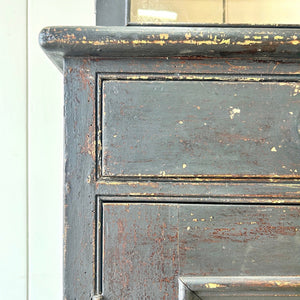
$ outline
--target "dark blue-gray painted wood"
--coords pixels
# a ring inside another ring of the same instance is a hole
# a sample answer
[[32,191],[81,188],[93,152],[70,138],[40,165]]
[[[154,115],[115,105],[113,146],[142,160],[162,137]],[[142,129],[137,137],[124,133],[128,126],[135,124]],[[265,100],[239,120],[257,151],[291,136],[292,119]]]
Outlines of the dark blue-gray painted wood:
[[[139,272],[140,265],[136,264],[123,275],[119,283],[113,282],[114,276],[107,276],[114,266],[101,263],[103,259],[109,259],[114,251],[120,250],[121,267],[125,270],[131,266],[125,262],[136,258],[134,251],[145,256],[145,263],[150,249],[142,250],[152,240],[149,247],[163,246],[154,254],[158,259],[150,261],[149,266],[154,268],[157,276],[168,273],[175,279],[174,285],[166,280],[158,288],[177,296],[179,275],[192,275],[180,271],[194,270],[197,276],[207,276],[203,272],[217,264],[219,258],[215,254],[224,242],[229,256],[236,253],[237,261],[233,268],[228,261],[220,261],[228,270],[215,270],[225,276],[227,271],[235,273],[244,266],[247,272],[257,271],[261,276],[270,275],[299,275],[300,271],[297,252],[299,216],[299,180],[298,175],[276,174],[265,177],[254,177],[232,178],[217,174],[208,178],[181,177],[101,176],[102,156],[102,93],[100,82],[127,80],[134,89],[133,80],[167,81],[167,85],[174,81],[179,84],[189,80],[207,84],[208,77],[218,83],[238,80],[237,87],[244,81],[255,86],[266,86],[277,83],[282,102],[277,101],[276,92],[271,99],[281,107],[281,111],[270,105],[267,116],[273,111],[275,119],[285,111],[284,105],[292,96],[284,97],[292,83],[298,81],[300,73],[299,54],[299,29],[265,28],[224,29],[210,28],[162,28],[132,29],[100,27],[47,28],[40,35],[42,45],[49,56],[61,69],[64,63],[65,89],[65,203],[64,266],[64,296],[66,300],[90,299],[95,293],[99,296],[103,285],[104,299],[115,300],[113,293],[122,294],[125,288],[122,284],[133,274]],[[158,263],[165,255],[169,255],[172,244],[176,244],[176,231],[180,242],[180,260],[186,263],[188,270],[181,265],[178,272],[170,272],[171,268],[177,269],[178,262],[171,265]],[[149,226],[151,236],[147,239],[140,233],[141,248],[132,249],[134,231],[130,230],[130,224],[135,224],[139,229]],[[154,214],[163,206],[172,208],[189,207],[185,210],[180,209],[179,222],[173,222],[170,214],[162,213],[161,218]],[[206,217],[217,216],[209,225],[206,231],[195,229],[196,220],[204,213]],[[145,294],[149,286],[138,285],[138,282],[151,282],[150,278],[142,274],[128,285],[136,285],[139,293]],[[255,253],[263,264],[254,269],[246,255],[241,256],[248,251]],[[125,237],[122,241],[123,248],[107,234],[109,226],[117,237]],[[142,208],[143,218],[136,214],[127,219],[131,209],[138,206]],[[110,211],[101,212],[103,207],[109,208],[119,216],[115,219],[109,217]],[[255,33],[262,38],[261,44],[253,42]],[[244,100],[240,99],[242,105],[249,100],[241,91]],[[200,246],[202,255],[192,250]],[[210,267],[205,264],[207,259],[211,261]],[[262,35],[266,32],[270,35],[267,39]],[[106,279],[102,282],[102,269]],[[210,254],[216,258],[215,262],[210,258]],[[228,230],[221,231],[223,224]],[[163,232],[166,240],[161,239]],[[127,253],[125,247],[131,247]],[[278,274],[274,270],[279,266]],[[170,231],[175,234],[167,236]],[[213,42],[215,34],[217,41]]]
[[232,177],[251,176],[288,176],[297,177],[300,172],[300,102],[300,83],[251,83],[247,82],[167,81],[126,81],[103,81],[103,126],[102,130],[103,176],[160,176],[164,177],[201,176],[228,176]]
[[64,111],[65,119],[65,164],[64,219],[64,299],[71,300],[78,299],[91,299],[95,289],[95,208],[96,210],[94,181],[95,161],[94,151],[95,143],[95,78],[93,75],[93,69],[89,64],[84,62],[70,63],[66,59],[64,72],[65,92],[65,107]]
[[147,27],[100,26],[96,27],[49,27],[42,30],[39,37],[40,44],[44,49],[52,61],[62,70],[63,57],[68,56],[124,57],[193,57],[197,56],[215,58],[221,57],[225,58],[246,58],[251,59],[284,61],[288,59],[295,61],[299,61],[300,55],[300,32],[299,28],[226,28],[204,27]]
[[147,299],[178,299],[178,276],[186,278],[187,286],[202,299],[208,296],[233,296],[238,300],[242,296],[257,297],[276,296],[300,296],[299,260],[300,218],[300,208],[295,206],[250,206],[181,204],[156,202],[145,204],[142,199],[137,203],[116,203],[112,202],[103,202],[103,268],[104,296],[108,299]]
[[179,293],[179,300],[191,300],[195,295],[200,299],[207,300],[224,299],[247,300],[254,300],[273,299],[276,294],[276,299],[285,300],[291,299],[290,297],[300,297],[300,276],[222,276],[217,277],[205,276],[201,277],[197,276],[191,277],[185,276],[179,278],[179,288],[181,293]]

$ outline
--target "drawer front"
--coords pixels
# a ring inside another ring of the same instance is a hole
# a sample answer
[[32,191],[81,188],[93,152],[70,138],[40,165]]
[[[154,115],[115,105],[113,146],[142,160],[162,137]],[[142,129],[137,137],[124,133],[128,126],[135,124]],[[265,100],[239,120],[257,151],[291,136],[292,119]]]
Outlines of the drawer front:
[[215,176],[297,176],[300,171],[300,153],[299,124],[300,86],[295,83],[207,81],[170,81],[108,80],[102,82],[102,176]]
[[103,219],[103,291],[105,299],[193,299],[181,290],[183,282],[198,294],[201,299],[212,299],[204,297],[224,296],[237,297],[246,296],[257,297],[248,299],[265,299],[258,297],[270,296],[286,297],[300,295],[300,278],[296,275],[300,273],[300,207],[293,206],[220,205],[140,203],[103,203],[102,207]]

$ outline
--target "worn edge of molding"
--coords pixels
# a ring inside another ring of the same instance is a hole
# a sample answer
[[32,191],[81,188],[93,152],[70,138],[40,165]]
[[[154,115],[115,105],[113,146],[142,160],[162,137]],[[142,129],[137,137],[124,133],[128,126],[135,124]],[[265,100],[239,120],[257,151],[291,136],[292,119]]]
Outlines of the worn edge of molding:
[[290,28],[241,28],[235,27],[231,28],[213,27],[151,27],[101,26],[79,27],[72,26],[68,27],[46,27],[40,32],[39,39],[40,44],[52,61],[61,69],[63,65],[63,57],[68,56],[119,57],[183,57],[191,58],[195,57],[216,58],[242,58],[258,60],[295,61],[300,61],[300,27]]

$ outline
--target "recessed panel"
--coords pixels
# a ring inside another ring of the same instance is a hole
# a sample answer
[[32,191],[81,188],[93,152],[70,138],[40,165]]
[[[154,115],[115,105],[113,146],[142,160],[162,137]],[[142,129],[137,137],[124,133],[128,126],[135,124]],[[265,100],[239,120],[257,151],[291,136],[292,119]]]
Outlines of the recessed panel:
[[103,81],[102,166],[102,176],[169,176],[173,177],[192,176],[284,176],[297,177],[300,170],[300,85],[296,83],[196,81],[128,81]]

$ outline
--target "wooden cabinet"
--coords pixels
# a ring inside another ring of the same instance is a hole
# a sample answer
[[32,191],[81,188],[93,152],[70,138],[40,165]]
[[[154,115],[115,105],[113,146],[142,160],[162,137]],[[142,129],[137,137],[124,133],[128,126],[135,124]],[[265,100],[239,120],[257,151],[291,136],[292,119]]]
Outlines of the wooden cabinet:
[[130,299],[186,299],[214,300],[219,299],[287,299],[300,297],[300,209],[299,205],[300,155],[300,30],[293,28],[219,28],[101,27],[55,27],[43,29],[40,36],[41,44],[49,56],[63,72],[65,83],[65,218],[64,280],[65,299],[105,299],[109,300]]

